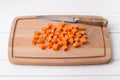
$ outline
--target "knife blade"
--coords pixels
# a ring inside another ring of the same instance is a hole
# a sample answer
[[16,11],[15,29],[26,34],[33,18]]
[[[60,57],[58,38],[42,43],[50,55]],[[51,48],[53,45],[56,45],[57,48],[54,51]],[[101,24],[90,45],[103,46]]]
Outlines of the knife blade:
[[40,18],[41,20],[41,18],[49,20],[58,21],[60,21],[71,22],[75,23],[80,19],[76,17],[64,17],[52,16],[37,16],[37,18]]
[[101,26],[107,26],[107,20],[103,18],[87,17],[82,16],[78,18],[79,17],[72,17],[58,16],[37,16],[37,18],[49,20],[58,21],[62,21],[74,23],[79,23],[92,25]]

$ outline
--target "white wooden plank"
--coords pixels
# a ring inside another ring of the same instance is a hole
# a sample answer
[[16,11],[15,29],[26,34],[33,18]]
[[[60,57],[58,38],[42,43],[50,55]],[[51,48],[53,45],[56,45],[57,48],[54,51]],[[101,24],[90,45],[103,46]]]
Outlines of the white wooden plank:
[[111,49],[112,55],[112,59],[120,60],[120,33],[110,33],[109,37],[110,36]]
[[[120,52],[119,48],[120,42],[119,43],[120,39],[120,33],[114,32],[116,33],[111,32],[113,33],[110,33],[111,46],[112,52],[112,59],[115,59],[120,60],[120,58],[119,55],[120,57],[119,50]],[[7,59],[8,57],[8,42],[9,38],[8,40],[9,36],[9,33],[0,33],[0,39],[1,37],[0,42],[0,59]]]
[[[119,3],[120,1],[118,0],[97,0],[93,1],[83,0],[61,0],[57,1],[51,0],[53,1],[45,0],[39,0],[35,1],[33,0],[29,0],[29,2],[24,0],[14,0],[12,1],[2,0],[0,4],[2,6],[1,9],[4,7],[4,8],[8,10],[9,8],[9,10],[14,9],[12,10],[17,10],[16,12],[20,12],[22,11],[18,11],[21,9],[26,10],[28,12],[36,12],[36,13],[40,11],[45,12],[66,12],[70,13],[68,12],[74,12],[72,11],[76,12],[80,11],[84,12],[82,11],[91,12],[116,12],[120,11],[119,8]],[[33,11],[31,11],[32,9]],[[115,6],[112,6],[113,5]]]
[[14,76],[16,77],[10,77],[12,76],[8,77],[4,76],[5,77],[0,77],[0,80],[19,80],[17,79],[22,80],[120,80],[120,76],[42,76],[36,77],[32,76],[26,77],[22,76],[18,77]]
[[101,65],[93,65],[77,66],[38,66],[22,65],[15,65],[11,64],[7,61],[0,61],[0,76],[8,75],[11,76],[15,76],[13,75],[20,76],[54,76],[52,75],[57,76],[70,76],[68,75],[75,76],[120,76],[120,68],[119,70],[120,65],[120,61],[115,60],[111,62],[112,63]]
[[0,33],[0,39],[1,37],[0,42],[0,59],[4,59],[8,57],[8,46],[9,34],[7,33]]

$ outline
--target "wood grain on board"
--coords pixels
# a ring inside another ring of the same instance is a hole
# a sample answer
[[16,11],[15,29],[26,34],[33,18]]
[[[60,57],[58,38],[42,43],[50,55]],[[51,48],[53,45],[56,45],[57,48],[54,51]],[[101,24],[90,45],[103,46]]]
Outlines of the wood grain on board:
[[[14,19],[11,30],[9,42],[9,58],[10,62],[17,64],[29,64],[34,65],[32,64],[49,65],[70,65],[89,64],[96,64],[105,63],[109,62],[110,58],[111,58],[110,47],[109,37],[107,29],[107,27],[104,23],[106,20],[101,17],[95,16],[76,16],[74,17],[84,18],[91,18],[102,19],[104,20],[103,23],[99,22],[97,26],[96,22],[95,25],[89,21],[87,22],[83,22],[85,21],[78,23],[75,24],[82,25],[86,28],[86,32],[88,37],[88,42],[86,45],[82,45],[78,48],[72,48],[71,45],[68,51],[65,51],[61,50],[55,51],[48,49],[42,50],[38,48],[38,45],[35,46],[31,44],[31,41],[33,36],[33,32],[40,29],[40,27],[45,26],[49,23],[57,24],[59,22],[55,21],[51,21],[43,19],[40,19],[35,16],[25,16],[23,17],[18,17]],[[66,16],[68,17],[72,17],[74,16]],[[66,23],[69,24],[74,24],[72,23]],[[90,24],[87,24],[88,23]]]

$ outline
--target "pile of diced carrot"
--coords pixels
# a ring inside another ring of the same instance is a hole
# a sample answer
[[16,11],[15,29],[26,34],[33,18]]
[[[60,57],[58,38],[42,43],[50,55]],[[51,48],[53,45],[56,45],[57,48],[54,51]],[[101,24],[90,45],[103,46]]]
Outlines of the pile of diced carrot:
[[85,28],[83,26],[79,26],[75,24],[67,25],[64,21],[63,23],[62,21],[57,24],[59,25],[55,25],[50,23],[46,26],[48,27],[42,27],[39,31],[35,31],[34,34],[32,41],[32,44],[37,45],[35,44],[39,44],[39,48],[43,49],[48,48],[52,49],[53,50],[58,50],[61,46],[61,49],[65,51],[68,50],[68,46],[69,44],[73,46],[75,48],[79,47],[81,44],[86,44],[87,42],[87,37],[85,32]]

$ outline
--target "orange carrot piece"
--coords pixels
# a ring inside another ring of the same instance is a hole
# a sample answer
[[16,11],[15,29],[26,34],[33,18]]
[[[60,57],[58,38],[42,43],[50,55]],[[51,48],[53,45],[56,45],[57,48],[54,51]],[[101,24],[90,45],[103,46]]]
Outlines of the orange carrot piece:
[[45,27],[41,27],[42,32],[43,31],[46,31],[47,28]]
[[39,38],[37,41],[37,43],[41,44],[39,43],[44,43],[44,39],[42,38]]
[[72,46],[75,48],[79,47],[81,45],[77,42],[74,42]]
[[39,48],[44,49],[45,49],[45,44],[39,44]]
[[79,31],[82,35],[86,33],[83,31]]
[[48,42],[47,45],[48,48],[52,48],[52,43]]
[[52,25],[52,23],[49,23],[48,25],[48,29],[51,29]]
[[57,38],[57,42],[61,41],[62,39],[61,38]]
[[64,42],[60,41],[56,43],[60,46],[64,45],[63,44],[63,43]]
[[58,39],[56,38],[59,36],[55,35],[53,37],[54,39]]
[[58,44],[53,44],[52,49],[53,50],[58,50]]
[[53,44],[57,42],[57,39],[53,39],[55,38],[51,39],[51,41]]
[[82,38],[86,38],[87,40],[87,35],[83,35]]
[[47,34],[51,33],[51,31],[47,29],[45,32]]
[[84,38],[80,38],[82,39],[80,40],[82,44],[86,44],[87,42],[86,38],[82,37]]
[[72,37],[70,38],[69,38],[68,42],[71,44],[73,44],[74,41]]
[[67,45],[67,41],[62,41],[63,46],[64,45]]
[[35,30],[34,35],[40,35],[41,34],[40,31],[36,31]]
[[64,36],[66,37],[62,37],[63,42],[64,41],[67,41],[69,39],[68,36]]
[[62,48],[65,52],[68,48],[68,46],[67,45],[63,45]]
[[48,34],[43,33],[45,34],[42,34],[42,38],[46,39],[47,35]]
[[80,30],[84,30],[86,29],[82,26],[79,26],[78,29]]
[[77,29],[72,29],[72,34],[75,34],[77,31]]
[[52,39],[52,37],[48,36],[47,38],[46,36],[46,39],[49,43]]
[[35,39],[34,40],[33,38],[32,43],[34,46],[37,42],[37,40]]
[[78,29],[78,25],[76,24],[72,24],[74,25],[71,25],[73,29]]
[[83,35],[79,32],[77,32],[76,35],[76,37],[81,37]]
[[59,26],[65,27],[64,26],[67,24],[65,22],[61,21],[60,23],[59,21]]
[[75,43],[76,42],[79,42],[79,38],[74,38]]
[[36,34],[35,33],[33,38],[35,39],[38,39],[40,37]]

